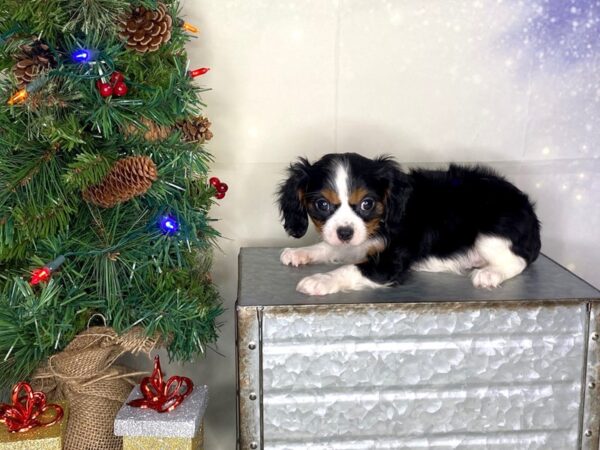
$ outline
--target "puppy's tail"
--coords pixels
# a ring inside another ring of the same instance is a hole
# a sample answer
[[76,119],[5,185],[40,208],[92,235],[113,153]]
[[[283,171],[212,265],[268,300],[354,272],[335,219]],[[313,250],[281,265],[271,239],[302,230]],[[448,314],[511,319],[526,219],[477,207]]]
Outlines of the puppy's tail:
[[541,224],[534,211],[534,205],[530,203],[530,208],[526,208],[523,212],[524,217],[521,218],[520,225],[521,229],[517,236],[513,241],[512,249],[514,253],[524,258],[528,265],[534,262],[539,256],[541,249]]
[[539,220],[535,216],[535,222],[533,225],[531,233],[526,243],[526,247],[528,250],[528,258],[526,258],[529,265],[536,260],[540,253],[541,249],[541,240],[540,233],[541,225]]

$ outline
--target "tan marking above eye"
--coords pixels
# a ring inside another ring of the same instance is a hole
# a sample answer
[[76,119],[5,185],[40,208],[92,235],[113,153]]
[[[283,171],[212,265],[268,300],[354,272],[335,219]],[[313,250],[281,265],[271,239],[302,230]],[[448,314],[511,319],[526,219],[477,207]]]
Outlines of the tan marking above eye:
[[322,197],[326,199],[331,205],[338,205],[341,203],[340,199],[338,195],[334,190],[328,189],[323,189],[321,192]]
[[361,187],[356,189],[352,191],[349,197],[349,203],[352,205],[357,205],[368,195],[368,191],[364,188]]

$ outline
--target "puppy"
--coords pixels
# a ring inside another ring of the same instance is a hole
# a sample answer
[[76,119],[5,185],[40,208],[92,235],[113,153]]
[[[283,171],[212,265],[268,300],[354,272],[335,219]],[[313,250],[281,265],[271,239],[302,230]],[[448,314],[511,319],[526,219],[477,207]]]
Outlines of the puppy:
[[299,282],[297,290],[309,295],[323,295],[342,291],[400,285],[410,270],[470,274],[474,287],[495,288],[504,281],[517,275],[536,259],[540,251],[540,226],[532,204],[524,193],[488,168],[452,165],[446,170],[412,170],[405,174],[389,156],[370,159],[354,153],[326,155],[313,164],[302,158],[288,168],[288,179],[279,187],[278,200],[284,226],[289,235],[299,239],[306,233],[310,219],[322,235],[323,242],[307,247],[285,249],[281,255],[281,263],[294,266],[315,263],[335,263],[343,265],[335,270],[306,277]]

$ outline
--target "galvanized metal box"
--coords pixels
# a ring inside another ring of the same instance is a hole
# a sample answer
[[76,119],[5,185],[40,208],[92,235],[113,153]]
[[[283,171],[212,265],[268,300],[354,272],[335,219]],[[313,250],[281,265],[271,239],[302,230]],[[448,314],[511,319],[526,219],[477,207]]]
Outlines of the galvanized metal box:
[[295,292],[295,285],[303,276],[332,268],[324,266],[292,268],[281,265],[277,248],[244,248],[240,254],[239,294],[237,308],[238,392],[238,448],[278,450],[447,449],[599,449],[600,401],[596,384],[599,374],[600,292],[543,255],[521,275],[493,291],[474,289],[467,278],[449,274],[413,273],[405,285],[391,289],[336,294],[324,297],[308,297]]

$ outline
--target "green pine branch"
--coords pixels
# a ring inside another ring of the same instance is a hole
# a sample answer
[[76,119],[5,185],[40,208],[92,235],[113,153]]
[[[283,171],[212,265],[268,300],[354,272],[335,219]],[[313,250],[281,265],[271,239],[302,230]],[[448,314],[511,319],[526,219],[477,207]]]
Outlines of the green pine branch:
[[[127,49],[116,32],[119,19],[134,6],[157,7],[157,0],[6,0],[0,3],[0,374],[0,389],[27,376],[47,357],[64,348],[95,314],[101,314],[119,333],[140,325],[148,335],[161,335],[173,359],[188,360],[201,353],[217,339],[222,305],[209,275],[211,255],[218,235],[209,214],[216,193],[206,180],[212,157],[201,144],[186,142],[175,126],[181,121],[203,114],[205,105],[200,96],[205,90],[189,77],[185,46],[191,37],[178,27],[179,3],[173,0],[164,1],[175,23],[170,40],[153,53],[139,53]],[[101,208],[86,202],[81,193],[90,186],[101,184],[116,160],[133,155],[148,155],[157,166],[158,177],[146,193],[112,208]],[[10,106],[6,101],[20,89],[13,71],[22,45],[31,43],[40,37],[50,48],[57,65],[46,69],[29,86],[25,102]],[[109,81],[114,71],[121,72],[129,89],[126,96],[101,97],[96,83]],[[32,272],[60,255],[65,255],[65,263],[51,276],[51,280],[32,287],[28,282]],[[145,140],[146,119],[169,131],[157,140]],[[180,224],[177,233],[165,234],[158,225],[167,214]],[[94,56],[91,63],[76,63],[69,55],[81,48],[89,49]],[[129,132],[132,126],[142,130],[139,134]]]

